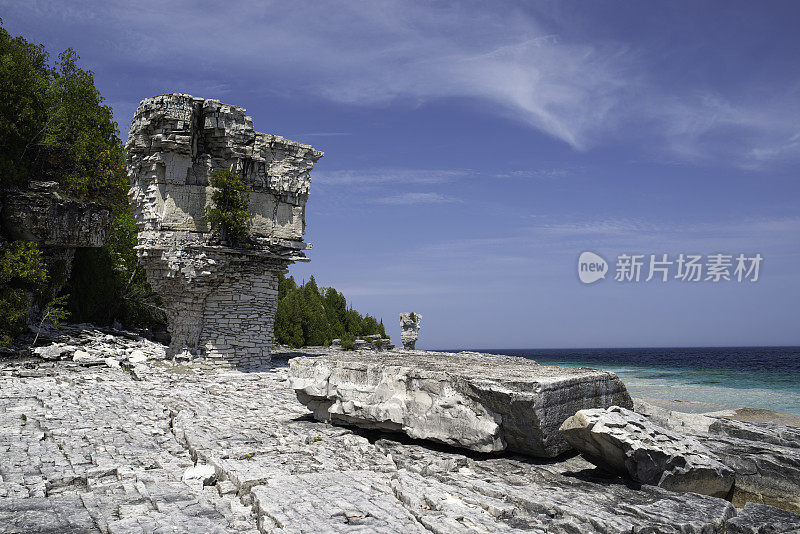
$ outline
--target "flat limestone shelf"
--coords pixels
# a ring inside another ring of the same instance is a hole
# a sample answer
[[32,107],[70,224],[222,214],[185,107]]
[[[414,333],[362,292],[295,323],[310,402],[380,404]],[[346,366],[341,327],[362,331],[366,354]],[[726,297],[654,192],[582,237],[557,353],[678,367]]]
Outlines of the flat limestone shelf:
[[474,353],[451,353],[399,350],[386,353],[347,352],[335,351],[315,357],[301,357],[290,360],[290,383],[300,401],[312,410],[316,419],[368,428],[403,432],[413,438],[430,440],[482,452],[510,451],[542,457],[555,457],[571,448],[557,429],[568,417],[585,408],[603,408],[614,405],[632,408],[632,402],[624,385],[614,373],[594,369],[543,366],[524,358]]

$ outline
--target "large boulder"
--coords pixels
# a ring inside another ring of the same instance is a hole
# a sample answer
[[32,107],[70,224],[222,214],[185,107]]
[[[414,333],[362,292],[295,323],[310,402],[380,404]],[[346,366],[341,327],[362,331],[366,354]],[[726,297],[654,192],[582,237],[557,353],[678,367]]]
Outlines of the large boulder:
[[614,406],[607,409],[581,410],[564,422],[560,429],[567,441],[592,463],[611,472],[627,476],[640,483],[655,485],[675,491],[698,493],[718,497],[727,497],[734,483],[734,472],[698,440],[658,426],[641,415],[622,407]]
[[571,448],[558,431],[562,422],[577,411],[586,408],[604,408],[612,405],[633,406],[624,385],[614,373],[592,369],[543,366],[524,358],[472,353],[445,353],[417,351],[400,353],[336,352],[316,357],[303,357],[290,360],[290,383],[300,401],[312,410],[316,419],[370,428],[404,432],[412,438],[425,439],[482,452],[511,451],[542,457],[555,457]]
[[797,513],[800,511],[800,429],[777,424],[761,423],[747,423],[720,419],[709,428],[709,436],[703,441],[721,460],[725,464],[735,471],[735,485],[732,500],[735,505],[742,506],[747,502],[767,504]]
[[688,435],[699,441],[723,463],[735,472],[735,482],[731,498],[734,504],[741,507],[747,502],[765,504],[800,513],[800,428],[776,423],[755,423],[697,414],[688,414],[660,409],[644,402],[637,401],[635,410],[654,423],[679,433]]

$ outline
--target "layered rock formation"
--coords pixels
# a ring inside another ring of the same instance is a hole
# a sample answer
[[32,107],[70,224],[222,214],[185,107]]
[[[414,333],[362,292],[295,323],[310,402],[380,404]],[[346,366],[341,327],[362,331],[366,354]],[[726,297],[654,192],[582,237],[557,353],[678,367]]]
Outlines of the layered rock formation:
[[26,189],[10,189],[4,192],[0,213],[2,228],[0,235],[6,239],[28,241],[38,243],[47,266],[52,292],[56,295],[70,275],[76,248],[103,246],[109,237],[112,215],[108,208],[96,203],[80,200],[68,199],[61,195],[58,183],[31,181]]
[[416,341],[418,338],[418,333],[421,327],[421,320],[422,316],[413,312],[400,314],[401,332],[401,341],[405,349],[414,350]]
[[539,365],[529,359],[473,353],[440,353],[416,351],[399,353],[336,352],[313,358],[297,358],[290,361],[290,384],[301,402],[311,409],[318,420],[350,424],[362,427],[404,432],[412,438],[425,439],[482,452],[508,450],[541,457],[553,457],[571,448],[557,430],[564,421],[580,409],[616,405],[633,407],[624,384],[613,373],[585,368],[568,368]]
[[614,406],[607,409],[597,409],[581,410],[564,422],[560,429],[569,444],[582,453],[589,461],[614,473],[629,477],[638,482],[660,486],[674,491],[699,493],[719,497],[728,496],[734,481],[734,472],[697,440],[661,427],[630,410]]
[[[379,351],[390,350],[394,348],[394,345],[389,338],[383,338],[379,333],[374,335],[368,335],[361,337],[355,339],[353,347],[354,350],[370,350]],[[335,350],[343,350],[341,339],[333,339],[331,342],[331,348]]]
[[794,512],[800,512],[800,428],[776,423],[749,423],[697,414],[685,414],[662,409],[638,400],[635,409],[654,423],[698,440],[724,464],[734,471],[735,480],[731,500],[737,506],[743,506],[747,501],[775,506]]
[[[128,171],[132,184],[129,196],[140,228],[138,252],[151,285],[165,303],[171,337],[170,355],[201,356],[229,363],[255,363],[269,358],[277,300],[278,277],[293,261],[307,261],[303,251],[311,246],[302,241],[305,228],[305,205],[308,198],[312,165],[324,155],[307,145],[255,131],[243,108],[182,94],[175,93],[143,99],[133,118],[127,148],[129,158]],[[252,187],[249,197],[250,242],[246,248],[216,245],[204,216],[213,190],[209,185],[209,176],[221,169],[231,169]]]

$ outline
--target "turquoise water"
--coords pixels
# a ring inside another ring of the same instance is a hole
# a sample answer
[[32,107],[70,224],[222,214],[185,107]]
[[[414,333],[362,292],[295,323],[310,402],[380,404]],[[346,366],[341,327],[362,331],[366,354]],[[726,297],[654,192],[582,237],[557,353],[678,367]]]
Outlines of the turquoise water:
[[712,403],[720,409],[747,407],[765,409],[800,415],[800,347],[738,347],[720,348],[709,348],[574,349],[475,349],[480,351],[531,358],[542,364],[602,368],[616,373],[626,385],[632,396]]

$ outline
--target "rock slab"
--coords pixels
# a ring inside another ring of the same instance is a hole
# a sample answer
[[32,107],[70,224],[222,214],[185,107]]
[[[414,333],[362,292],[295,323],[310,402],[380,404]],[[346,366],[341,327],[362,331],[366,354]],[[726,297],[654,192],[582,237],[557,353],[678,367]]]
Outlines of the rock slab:
[[613,406],[607,409],[581,410],[564,422],[560,429],[567,441],[595,465],[645,484],[657,485],[673,491],[698,493],[718,497],[727,497],[733,485],[735,472],[720,461],[711,451],[697,440],[659,426],[629,409]]
[[429,440],[481,452],[511,451],[541,457],[555,457],[571,448],[558,430],[562,422],[579,410],[587,408],[603,408],[613,405],[632,407],[632,402],[624,385],[614,373],[594,369],[541,366],[529,359],[473,353],[404,352],[395,353],[335,352],[315,357],[301,357],[290,360],[290,383],[300,401],[312,410],[317,420],[369,428],[403,432],[412,438]]
[[800,428],[776,423],[755,423],[697,414],[684,414],[659,408],[642,401],[636,401],[635,406],[636,411],[654,423],[676,432],[689,435],[702,442],[722,462],[735,472],[735,481],[731,500],[738,508],[749,502],[773,506],[796,513],[800,512]]

